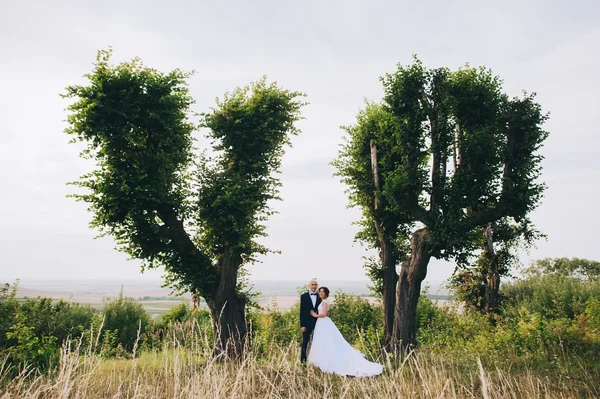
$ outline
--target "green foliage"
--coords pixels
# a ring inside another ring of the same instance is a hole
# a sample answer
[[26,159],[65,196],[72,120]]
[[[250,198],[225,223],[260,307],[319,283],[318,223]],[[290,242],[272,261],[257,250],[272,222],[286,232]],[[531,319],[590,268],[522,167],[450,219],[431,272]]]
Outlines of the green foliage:
[[[367,103],[365,109],[358,113],[356,125],[343,127],[347,134],[346,142],[334,164],[347,188],[350,205],[360,207],[364,217],[359,223],[362,228],[356,238],[377,249],[381,249],[384,237],[393,243],[395,264],[407,255],[409,233],[422,224],[428,229],[428,247],[431,256],[444,259],[456,259],[459,264],[467,264],[472,252],[477,249],[481,226],[503,219],[519,226],[540,201],[545,186],[537,181],[541,173],[539,149],[548,134],[540,128],[547,118],[532,95],[512,99],[502,92],[502,81],[488,69],[465,67],[453,72],[446,68],[428,69],[417,58],[412,65],[399,65],[396,71],[382,78],[384,94],[382,103]],[[373,174],[371,146],[376,147],[378,175]],[[378,279],[378,273],[371,274]]]
[[279,171],[285,146],[290,144],[290,136],[300,132],[294,125],[300,118],[300,110],[304,103],[296,100],[302,93],[282,90],[274,83],[268,84],[265,78],[225,96],[210,113],[204,115],[202,126],[210,129],[210,137],[213,141],[213,149],[220,154],[212,159],[204,158],[201,166],[197,221],[202,228],[201,238],[205,248],[210,249],[215,256],[219,256],[227,243],[231,243],[231,252],[241,254],[252,260],[252,254],[264,254],[268,250],[252,240],[266,235],[263,223],[272,212],[267,205],[268,200],[276,199],[280,181],[272,174]]
[[589,279],[595,279],[600,278],[600,262],[581,258],[546,258],[533,262],[530,266],[524,270],[526,276],[536,276],[552,274],[562,276]]
[[[82,333],[90,328],[93,319],[97,312],[93,308],[75,303],[66,302],[62,300],[57,301],[47,298],[28,299],[21,303],[16,298],[18,284],[14,284],[12,288],[6,283],[0,302],[0,349],[10,347],[25,345],[25,342],[34,346],[45,345],[51,346],[50,340],[55,343],[51,344],[59,346],[70,339],[77,339]],[[37,341],[33,343],[33,336]]]
[[36,336],[51,336],[57,338],[57,344],[61,345],[70,338],[77,339],[82,333],[90,328],[93,318],[98,312],[89,306],[85,306],[75,303],[66,302],[62,300],[54,301],[49,298],[41,298],[33,300],[28,300],[21,305],[20,311],[26,319],[29,326],[33,327],[33,331]]
[[[342,127],[347,133],[338,158],[331,163],[337,168],[336,175],[341,177],[341,181],[347,186],[346,193],[349,199],[350,205],[360,207],[363,216],[361,220],[355,223],[361,227],[355,238],[363,242],[368,246],[379,249],[381,244],[375,226],[376,221],[381,222],[386,239],[395,244],[394,259],[399,260],[406,251],[405,240],[411,227],[410,220],[407,210],[393,206],[390,198],[388,198],[387,178],[399,163],[396,144],[391,137],[396,128],[395,119],[379,104],[367,103],[365,109],[358,112],[356,125]],[[378,161],[380,189],[376,188],[371,163],[371,144],[376,144],[379,156]],[[366,268],[376,277],[378,273],[372,262],[367,262]],[[375,194],[378,198],[376,207]]]
[[552,274],[548,275],[538,275],[503,285],[502,292],[506,299],[504,314],[515,314],[524,309],[533,314],[537,314],[546,319],[559,319],[563,318],[572,319],[579,315],[583,314],[589,301],[595,298],[600,298],[600,280],[583,280],[573,277]]
[[450,308],[440,308],[427,303],[422,297],[419,304],[419,326],[418,335],[421,343],[430,347],[472,358],[481,356],[495,363],[509,361],[514,364],[539,364],[545,367],[568,367],[564,360],[570,356],[577,356],[583,359],[593,359],[600,350],[600,341],[599,308],[600,286],[597,281],[553,275],[527,277],[523,280],[504,285],[502,289],[506,300],[503,305],[502,312],[496,319],[493,327],[488,318],[476,312],[464,311],[458,312]]
[[[295,125],[300,118],[302,93],[284,90],[264,79],[226,95],[211,112],[204,114],[199,127],[189,120],[192,99],[186,82],[190,75],[177,69],[166,74],[144,66],[139,59],[115,65],[110,64],[111,51],[99,51],[94,71],[86,75],[88,84],[68,87],[64,97],[75,100],[69,107],[67,134],[73,136],[73,141],[88,144],[81,157],[95,161],[97,168],[74,184],[88,190],[74,197],[89,204],[94,215],[91,226],[114,237],[119,249],[142,261],[145,268],[165,267],[166,283],[180,292],[188,291],[204,297],[210,306],[228,312],[215,302],[220,284],[225,292],[235,288],[248,299],[250,288],[244,278],[243,264],[255,261],[257,256],[269,251],[255,240],[266,235],[264,223],[271,213],[268,202],[276,198],[280,182],[274,174],[278,173],[285,146],[290,144],[290,136],[299,132]],[[215,156],[193,159],[192,134],[197,127],[207,128]]]
[[168,327],[169,324],[185,323],[194,320],[201,325],[208,325],[212,330],[212,326],[210,323],[210,312],[203,310],[198,310],[194,314],[190,306],[189,307],[186,303],[182,303],[172,308],[161,317],[161,327]]
[[[143,262],[143,268],[165,267],[165,283],[179,293],[189,292],[205,299],[220,331],[214,350],[227,350],[231,356],[239,356],[246,335],[245,307],[255,305],[244,267],[270,251],[257,240],[266,236],[265,222],[273,213],[268,204],[277,198],[280,182],[278,178],[285,146],[290,145],[290,136],[300,133],[295,124],[301,118],[300,111],[304,103],[298,100],[305,94],[281,89],[276,83],[267,83],[266,78],[226,94],[210,112],[203,114],[200,124],[196,127],[189,119],[192,100],[186,83],[190,75],[177,69],[166,74],[144,66],[138,58],[115,66],[110,63],[111,51],[99,51],[94,71],[86,75],[89,84],[68,87],[64,97],[76,100],[69,106],[68,127],[65,132],[73,137],[73,141],[88,144],[81,157],[95,161],[96,169],[73,184],[86,189],[86,193],[73,195],[79,200],[86,202],[94,216],[91,226],[116,239],[118,249]],[[199,127],[207,128],[214,155],[195,158],[191,134]],[[118,339],[127,350],[131,345],[131,332],[119,331]],[[230,331],[236,331],[236,345],[227,345]]]
[[380,260],[373,256],[363,257],[364,262],[363,266],[366,272],[367,276],[372,283],[369,289],[372,295],[378,299],[382,299],[383,289],[383,281],[384,277],[383,268]]
[[0,292],[0,348],[5,348],[13,344],[6,336],[14,322],[15,317],[20,308],[19,303],[16,299],[16,297],[18,282],[11,287],[10,284],[6,283]]
[[35,336],[34,327],[27,325],[25,317],[20,313],[16,313],[9,331],[5,334],[7,339],[11,344],[7,351],[8,355],[7,360],[9,364],[13,364],[19,367],[30,367],[40,370],[44,370],[53,366],[58,357],[58,352],[57,337],[47,335]]
[[189,320],[191,316],[191,309],[186,303],[182,303],[172,308],[167,312],[163,314],[161,320],[162,324],[166,326],[171,323],[182,322]]
[[[518,250],[529,250],[536,240],[545,236],[534,228],[528,218],[523,218],[517,223],[506,217],[492,224],[488,233],[490,237],[486,236],[485,232],[481,229],[480,237],[476,244],[481,250],[480,255],[471,265],[459,264],[449,281],[448,286],[454,297],[470,308],[482,312],[484,311],[486,304],[485,292],[492,269],[496,270],[499,278],[509,277],[512,271],[519,263]],[[497,300],[500,302],[504,299],[500,296]]]
[[276,174],[280,169],[285,146],[291,145],[290,136],[300,133],[294,124],[301,118],[300,110],[304,103],[297,100],[304,94],[285,90],[263,79],[246,87],[237,89],[232,93],[227,93],[222,101],[217,100],[217,106],[209,113],[203,115],[202,127],[208,128],[213,150],[217,155],[212,158],[204,157],[200,159],[197,183],[198,187],[194,222],[199,228],[198,242],[220,265],[224,262],[238,272],[238,291],[248,297],[250,289],[247,280],[242,278],[245,270],[237,270],[244,265],[257,261],[256,255],[265,255],[270,251],[255,240],[267,235],[264,223],[274,212],[268,206],[270,201],[278,199],[278,190],[281,184]]
[[104,341],[111,347],[121,346],[126,351],[132,351],[139,337],[143,335],[147,327],[150,322],[150,318],[141,304],[130,298],[124,298],[121,290],[120,295],[116,298],[106,301],[103,308],[102,313],[103,320],[102,324],[103,336]]
[[279,311],[274,303],[272,307],[258,317],[253,318],[254,322],[253,328],[259,332],[255,336],[255,341],[263,350],[273,343],[284,346],[288,345],[293,342],[299,344],[302,339],[299,322],[299,303],[297,303],[288,311]]
[[[94,71],[86,75],[89,85],[68,86],[65,97],[77,100],[68,107],[70,113],[66,133],[73,137],[73,141],[88,144],[81,157],[95,161],[97,168],[73,184],[87,189],[89,193],[73,195],[79,200],[86,202],[94,215],[91,226],[115,238],[119,249],[144,262],[144,266],[152,268],[162,264],[168,272],[194,292],[215,281],[210,273],[211,261],[189,245],[178,226],[178,218],[189,213],[189,175],[187,170],[192,160],[192,133],[195,127],[188,119],[193,100],[189,95],[186,80],[190,75],[177,70],[165,74],[144,66],[138,58],[115,66],[110,64],[111,51],[99,51]],[[188,267],[194,261],[194,268]]]
[[16,283],[11,288],[9,284],[5,285],[1,292],[0,299],[0,354],[6,355],[8,363],[20,367],[26,366],[41,370],[53,367],[58,357],[59,347],[71,339],[78,339],[84,331],[90,328],[94,316],[97,312],[92,307],[61,301],[54,301],[48,298],[29,299],[21,303],[16,298],[18,284]]
[[487,282],[488,276],[487,270],[481,267],[479,261],[475,266],[469,269],[464,268],[455,270],[447,285],[454,298],[463,303],[468,307],[480,311],[484,308],[485,287]]
[[488,69],[465,67],[454,72],[441,68],[428,70],[417,60],[412,66],[399,66],[396,72],[383,78],[385,92],[384,108],[393,115],[398,124],[397,131],[391,136],[400,157],[400,167],[390,168],[389,183],[389,197],[399,208],[410,212],[413,221],[420,221],[429,228],[432,243],[432,255],[439,258],[457,256],[459,260],[470,254],[478,236],[476,227],[508,217],[517,223],[539,204],[544,187],[539,182],[541,156],[536,153],[548,134],[540,128],[546,119],[533,96],[511,99],[502,93],[502,81]]

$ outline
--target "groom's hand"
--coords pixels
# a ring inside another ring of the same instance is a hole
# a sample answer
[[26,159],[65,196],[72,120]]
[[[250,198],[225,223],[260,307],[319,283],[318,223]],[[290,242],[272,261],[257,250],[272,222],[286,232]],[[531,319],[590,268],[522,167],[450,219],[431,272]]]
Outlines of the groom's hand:
[[306,327],[301,327],[301,331],[302,333],[306,332]]

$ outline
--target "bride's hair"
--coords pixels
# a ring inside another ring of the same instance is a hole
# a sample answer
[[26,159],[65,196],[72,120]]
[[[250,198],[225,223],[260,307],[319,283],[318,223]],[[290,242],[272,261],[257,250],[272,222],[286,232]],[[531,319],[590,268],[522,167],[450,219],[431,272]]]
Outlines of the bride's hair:
[[327,287],[323,286],[319,288],[319,291],[323,290],[325,294],[326,298],[328,298],[330,293],[330,291]]

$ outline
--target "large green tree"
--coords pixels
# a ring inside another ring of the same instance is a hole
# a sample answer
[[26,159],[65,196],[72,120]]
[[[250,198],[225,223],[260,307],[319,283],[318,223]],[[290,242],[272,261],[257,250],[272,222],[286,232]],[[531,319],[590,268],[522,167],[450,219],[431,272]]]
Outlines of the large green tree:
[[[338,173],[347,185],[351,203],[363,209],[362,231],[357,235],[380,252],[386,332],[392,347],[409,347],[416,343],[416,306],[431,257],[466,262],[480,240],[482,227],[506,218],[518,223],[538,205],[545,186],[537,181],[541,171],[539,149],[547,134],[541,127],[546,118],[531,94],[519,98],[510,98],[502,91],[501,80],[486,69],[463,68],[453,72],[445,68],[427,69],[417,59],[413,64],[406,66],[399,65],[396,71],[383,77],[384,97],[381,104],[368,104],[365,110],[360,112],[355,125],[346,128],[348,139],[336,162]],[[397,262],[401,268],[396,276]],[[395,297],[390,293],[395,286]]]
[[100,51],[93,71],[87,75],[88,84],[68,87],[65,97],[75,99],[69,108],[67,133],[87,145],[81,156],[95,162],[96,169],[75,183],[87,191],[74,197],[88,203],[93,216],[91,226],[114,238],[119,249],[142,261],[144,268],[165,267],[166,284],[181,292],[187,291],[205,298],[212,314],[215,331],[215,350],[218,355],[236,357],[241,355],[247,338],[245,311],[248,297],[241,276],[246,265],[269,251],[255,240],[266,235],[264,222],[271,213],[267,202],[277,198],[279,182],[275,174],[279,171],[284,147],[290,143],[290,136],[299,133],[294,124],[300,119],[302,93],[284,90],[264,79],[226,95],[211,111],[203,115],[200,126],[208,129],[214,156],[195,156],[192,134],[197,128],[190,120],[190,107],[193,101],[188,92],[187,81],[189,75],[178,70],[164,73],[144,66],[139,59],[115,65],[110,64],[111,51]]

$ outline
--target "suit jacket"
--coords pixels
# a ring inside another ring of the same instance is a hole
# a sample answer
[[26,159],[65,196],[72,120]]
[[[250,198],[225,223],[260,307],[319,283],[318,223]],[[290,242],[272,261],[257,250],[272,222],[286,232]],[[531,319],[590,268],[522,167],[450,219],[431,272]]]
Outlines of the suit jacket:
[[309,330],[314,329],[317,319],[310,314],[311,309],[312,310],[318,313],[318,307],[321,302],[321,300],[318,295],[316,301],[315,306],[313,306],[310,295],[307,291],[306,293],[302,294],[300,298],[300,326],[305,327]]

